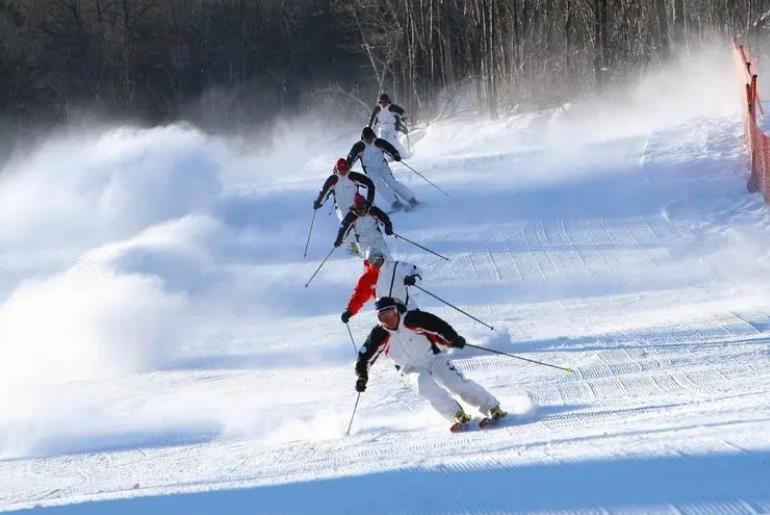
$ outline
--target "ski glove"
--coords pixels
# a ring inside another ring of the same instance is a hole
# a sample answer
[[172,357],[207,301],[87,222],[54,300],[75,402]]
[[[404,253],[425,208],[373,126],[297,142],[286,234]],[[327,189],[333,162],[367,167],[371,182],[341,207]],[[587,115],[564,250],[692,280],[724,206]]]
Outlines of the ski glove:
[[315,200],[313,203],[313,209],[316,210],[322,207],[322,202],[319,200]]
[[385,229],[385,235],[389,235],[388,236],[393,234],[393,230],[392,227],[388,226],[386,226]]
[[407,286],[414,286],[418,278],[421,279],[421,277],[417,274],[413,274],[415,275],[406,276],[404,279],[404,284]]
[[356,391],[360,393],[365,392],[368,378],[364,376],[359,376],[356,382],[356,383],[355,387]]
[[402,158],[401,158],[400,154],[396,153],[392,155],[393,161],[400,162]]
[[466,341],[464,337],[458,335],[451,341],[450,346],[456,348],[462,349],[466,344]]
[[353,315],[350,311],[346,310],[341,315],[341,319],[343,323],[347,324],[350,319]]
[[335,248],[340,246],[342,243],[342,241],[340,240],[335,240],[334,244],[333,245]]

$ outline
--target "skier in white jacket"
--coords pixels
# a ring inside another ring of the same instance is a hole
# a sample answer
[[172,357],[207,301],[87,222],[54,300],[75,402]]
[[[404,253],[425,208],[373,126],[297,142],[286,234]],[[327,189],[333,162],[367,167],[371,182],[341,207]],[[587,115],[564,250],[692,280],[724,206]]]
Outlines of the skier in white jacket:
[[401,120],[405,119],[404,110],[401,106],[391,103],[389,96],[384,93],[379,96],[378,102],[371,115],[369,121],[369,126],[376,130],[378,137],[387,141],[393,145],[398,151],[402,158],[409,158],[408,154],[401,144],[398,138],[398,131],[402,124]]
[[506,415],[497,399],[480,385],[466,378],[452,364],[440,349],[444,347],[464,348],[466,342],[447,322],[428,312],[417,310],[408,311],[391,297],[380,297],[375,304],[379,324],[372,329],[366,341],[360,349],[355,369],[357,375],[356,390],[363,393],[366,389],[369,367],[383,351],[392,360],[406,381],[418,394],[427,399],[435,410],[453,423],[449,430],[456,432],[467,428],[471,418],[450,392],[457,395],[466,403],[477,408],[489,419],[496,420]]
[[358,254],[364,259],[370,248],[380,248],[389,258],[389,251],[379,224],[383,224],[385,236],[393,234],[392,222],[386,213],[374,205],[369,203],[357,192],[354,196],[354,203],[340,224],[334,246],[338,248],[351,232],[355,235],[356,244],[358,248]]
[[[406,202],[406,209],[411,209],[418,204],[413,192],[406,186],[394,177],[384,156],[384,152],[391,155],[395,161],[400,161],[401,157],[398,151],[388,142],[375,136],[374,132],[369,126],[362,129],[361,140],[354,144],[347,157],[348,164],[352,166],[356,160],[361,160],[363,170],[374,183],[379,194],[388,200],[393,210],[403,209]],[[403,203],[399,198],[403,199]]]
[[332,173],[326,180],[322,188],[313,204],[313,209],[319,209],[330,196],[334,196],[334,202],[335,210],[339,220],[342,221],[345,216],[353,205],[355,194],[359,192],[359,187],[362,186],[367,189],[367,195],[366,200],[369,205],[373,204],[375,196],[375,187],[371,179],[364,175],[350,170],[346,159],[340,157],[337,161]]
[[388,260],[386,254],[378,248],[372,248],[368,251],[364,265],[364,272],[357,281],[345,310],[341,316],[342,323],[346,323],[361,310],[365,303],[371,299],[385,296],[394,298],[401,305],[410,310],[418,309],[413,297],[409,293],[409,286],[413,286],[417,281],[422,279],[422,272],[417,266],[407,262]]

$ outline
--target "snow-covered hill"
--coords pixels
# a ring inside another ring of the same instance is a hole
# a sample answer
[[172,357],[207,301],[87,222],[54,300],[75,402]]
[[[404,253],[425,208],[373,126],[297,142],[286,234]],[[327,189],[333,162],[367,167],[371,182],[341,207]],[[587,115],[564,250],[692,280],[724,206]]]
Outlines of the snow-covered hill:
[[[736,89],[728,55],[705,68],[668,71],[644,82],[619,107],[578,104],[494,121],[456,118],[427,126],[409,163],[451,194],[448,199],[397,164],[392,168],[426,202],[422,209],[393,215],[395,230],[452,258],[447,263],[401,241],[392,241],[395,254],[426,269],[423,286],[497,328],[493,332],[420,292],[418,305],[445,318],[473,343],[577,370],[573,374],[480,351],[454,351],[458,368],[491,390],[515,416],[501,428],[457,434],[383,362],[376,363],[349,436],[344,436],[355,400],[352,344],[339,318],[362,264],[338,250],[307,289],[304,284],[331,247],[337,218],[319,210],[307,260],[302,257],[314,197],[336,156],[345,154],[356,138],[337,133],[320,142],[312,126],[306,137],[292,127],[277,132],[271,151],[251,153],[182,125],[146,130],[107,130],[64,135],[8,165],[0,181],[0,511],[78,514],[217,513],[237,514],[446,513],[770,513],[770,274],[770,217],[761,197],[748,195]],[[350,322],[359,345],[375,320],[369,308]],[[697,91],[668,87],[682,77],[699,78]]]

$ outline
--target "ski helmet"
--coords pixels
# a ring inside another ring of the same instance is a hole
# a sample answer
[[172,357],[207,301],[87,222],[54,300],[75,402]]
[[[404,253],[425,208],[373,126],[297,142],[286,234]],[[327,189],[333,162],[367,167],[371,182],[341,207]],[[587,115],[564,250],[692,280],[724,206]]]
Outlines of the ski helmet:
[[398,307],[398,304],[394,298],[390,297],[379,297],[375,302],[375,309],[377,312],[394,307]]
[[350,169],[346,159],[342,158],[339,158],[336,163],[335,167],[335,171],[341,175],[343,175],[347,173]]
[[379,96],[379,100],[378,103],[381,104],[390,104],[391,102],[388,95],[384,93],[383,93]]
[[362,211],[368,207],[368,202],[360,193],[356,192],[354,196],[353,203],[351,209],[358,212]]
[[390,297],[379,297],[375,302],[375,309],[377,313],[384,310],[392,308],[396,308],[399,314],[403,314],[408,310],[401,300],[396,298]]
[[367,126],[362,129],[361,135],[361,139],[364,140],[372,139],[376,137],[375,133],[371,127]]
[[382,264],[385,260],[385,256],[383,252],[378,248],[369,248],[366,253],[366,258],[367,262],[371,265]]

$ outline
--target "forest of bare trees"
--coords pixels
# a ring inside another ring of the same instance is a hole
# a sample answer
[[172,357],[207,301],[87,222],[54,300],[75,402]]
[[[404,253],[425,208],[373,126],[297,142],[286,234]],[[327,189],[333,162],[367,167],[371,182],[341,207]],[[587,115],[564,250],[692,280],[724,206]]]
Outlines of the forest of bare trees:
[[61,122],[84,109],[107,112],[152,123],[186,118],[199,123],[259,124],[285,112],[328,106],[362,119],[378,91],[386,91],[417,118],[442,114],[461,98],[493,116],[517,103],[547,104],[586,92],[599,91],[676,53],[689,52],[717,36],[759,39],[770,22],[770,0],[183,0],[0,0],[0,117],[18,124]]

